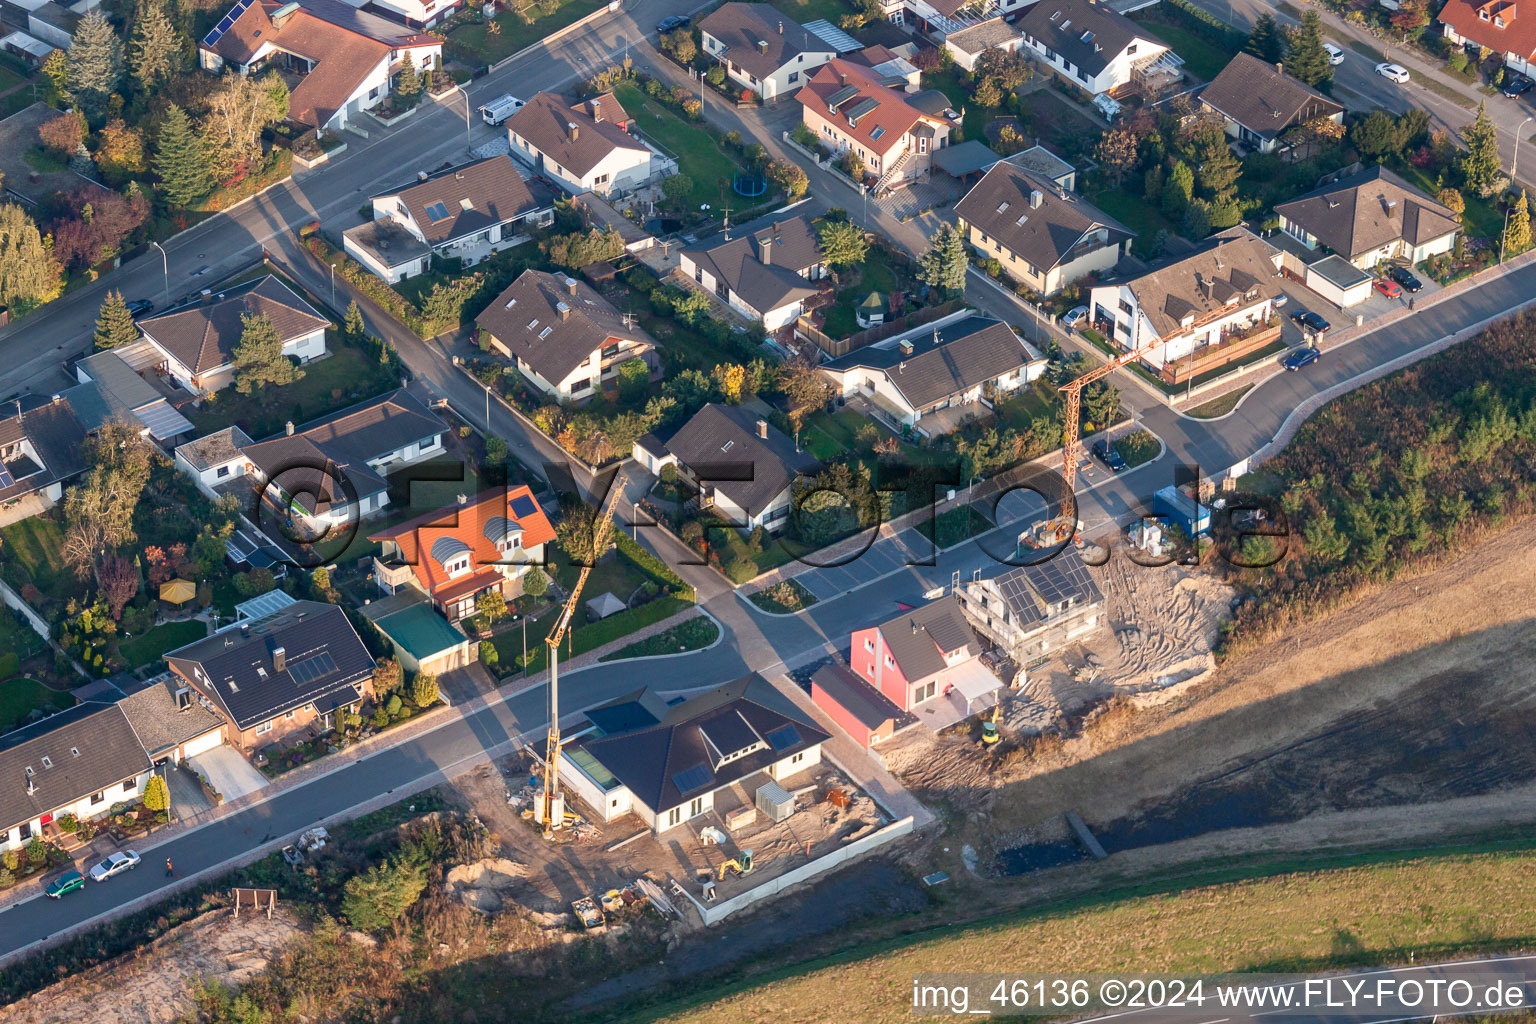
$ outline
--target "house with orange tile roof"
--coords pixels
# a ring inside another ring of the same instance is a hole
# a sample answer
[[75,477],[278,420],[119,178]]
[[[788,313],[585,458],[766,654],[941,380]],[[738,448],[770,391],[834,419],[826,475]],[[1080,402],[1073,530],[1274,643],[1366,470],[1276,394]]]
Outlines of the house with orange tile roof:
[[1454,44],[1460,45],[1470,42],[1502,55],[1507,66],[1523,74],[1536,74],[1536,4],[1529,4],[1525,15],[1521,18],[1517,0],[1449,0],[1438,15],[1445,36]]
[[374,580],[385,593],[396,594],[404,588],[414,588],[425,594],[448,619],[456,621],[474,614],[479,595],[498,588],[507,600],[522,595],[526,573],[537,571],[544,560],[544,545],[556,537],[555,530],[527,486],[493,488],[427,514],[369,535],[384,548],[374,563]]
[[290,82],[290,119],[322,131],[340,129],[361,112],[377,106],[390,94],[394,77],[408,54],[418,72],[441,66],[443,40],[335,0],[306,0],[284,3],[279,0],[240,0],[198,45],[199,65],[209,72],[220,73],[227,69],[246,75],[276,70]]
[[928,170],[934,152],[948,144],[952,123],[911,106],[906,95],[885,86],[871,68],[839,58],[824,64],[798,94],[804,122],[827,148],[838,154],[851,151],[857,154],[870,174],[878,178],[877,191],[905,184]]

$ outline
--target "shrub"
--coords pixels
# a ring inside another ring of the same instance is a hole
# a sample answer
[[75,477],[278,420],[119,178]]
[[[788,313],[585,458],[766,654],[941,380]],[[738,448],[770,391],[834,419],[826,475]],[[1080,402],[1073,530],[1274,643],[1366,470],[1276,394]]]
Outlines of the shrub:
[[152,812],[166,811],[169,803],[167,788],[164,778],[158,775],[153,775],[146,784],[143,797],[143,802],[146,809]]
[[0,865],[13,872],[19,869],[21,856],[20,851],[13,849],[9,849],[0,854]]
[[758,575],[759,569],[755,562],[747,558],[737,558],[728,563],[724,571],[728,579],[738,585],[746,583]]
[[412,700],[419,708],[426,708],[437,702],[439,698],[439,687],[435,675],[428,673],[419,673],[412,682]]
[[75,815],[66,813],[58,818],[56,822],[61,831],[67,834],[75,834],[79,829],[79,821]]
[[392,694],[388,699],[385,705],[385,711],[390,719],[398,717],[403,704],[399,694]]
[[25,847],[26,857],[29,868],[33,870],[39,869],[47,865],[49,858],[49,847],[39,838],[34,838]]
[[382,728],[389,723],[389,715],[382,706],[376,707],[371,718],[372,724],[377,728]]
[[479,658],[481,662],[487,669],[495,671],[499,662],[499,655],[495,646],[490,640],[480,641],[479,648]]
[[354,876],[345,883],[342,910],[348,921],[355,927],[365,931],[373,931],[392,925],[416,902],[426,888],[427,878],[424,866],[397,860],[387,865],[376,865],[365,874]]
[[15,651],[7,651],[0,655],[0,679],[5,679],[15,675],[19,672],[19,657]]

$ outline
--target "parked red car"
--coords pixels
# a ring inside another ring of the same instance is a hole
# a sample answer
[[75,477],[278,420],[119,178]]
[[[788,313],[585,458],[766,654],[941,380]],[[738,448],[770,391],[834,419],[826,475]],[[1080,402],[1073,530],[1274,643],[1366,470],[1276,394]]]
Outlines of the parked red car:
[[1388,298],[1395,299],[1401,297],[1403,291],[1401,286],[1394,281],[1384,278],[1379,278],[1374,283],[1374,288],[1384,296]]

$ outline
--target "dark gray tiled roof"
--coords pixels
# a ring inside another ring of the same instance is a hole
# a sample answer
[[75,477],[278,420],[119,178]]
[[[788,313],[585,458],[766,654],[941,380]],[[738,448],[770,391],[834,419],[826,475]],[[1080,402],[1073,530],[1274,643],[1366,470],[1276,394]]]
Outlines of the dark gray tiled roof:
[[407,209],[429,245],[441,245],[527,215],[540,208],[540,204],[508,154],[499,155],[448,170],[405,188],[373,197],[396,196]]
[[955,599],[947,596],[882,623],[879,627],[880,633],[902,673],[911,682],[937,674],[948,666],[944,655],[976,644],[976,637]]
[[1040,0],[1024,10],[1014,25],[1025,34],[1040,42],[1092,76],[1099,74],[1130,44],[1140,38],[1155,42],[1151,36],[1144,34],[1134,22],[1105,5],[1089,0]]
[[808,216],[802,213],[778,213],[718,234],[685,251],[687,257],[736,293],[748,305],[762,315],[798,299],[802,300],[816,295],[814,283],[800,275],[822,261],[817,235]]
[[1322,244],[1351,259],[1400,239],[1417,246],[1461,228],[1457,215],[1389,170],[1377,166],[1276,206],[1276,213],[1306,230]]
[[529,269],[525,271],[482,312],[475,322],[546,380],[557,385],[612,338],[656,346],[656,341],[642,328],[625,322],[624,316],[589,285],[564,275]]
[[52,399],[37,395],[24,395],[19,399],[0,404],[0,414],[10,413],[0,421],[0,447],[25,439],[31,443],[41,461],[41,465],[29,459],[18,459],[5,463],[6,475],[12,482],[0,488],[0,501],[22,497],[41,490],[54,483],[67,481],[86,469],[80,446],[85,442],[86,433],[66,398]]
[[808,453],[795,451],[793,440],[771,425],[766,425],[766,438],[757,436],[757,415],[739,407],[710,403],[688,420],[666,444],[667,451],[749,515],[761,513],[799,475],[812,475],[821,470],[821,463]]
[[[695,797],[749,777],[773,763],[825,741],[830,737],[758,674],[753,674],[672,707],[658,723],[577,743],[631,791],[635,798],[659,815]],[[723,763],[718,758],[762,742],[764,748]]]
[[[1136,234],[1090,203],[1046,178],[1006,160],[993,164],[976,185],[954,206],[958,217],[995,240],[1004,248],[1044,272],[1067,260],[1088,233],[1101,227],[1107,231],[1106,245],[1116,245]],[[1032,204],[1038,192],[1038,207]]]
[[[270,615],[227,628],[207,638],[166,654],[166,661],[218,705],[240,730],[247,730],[282,713],[315,703],[324,711],[356,700],[375,663],[340,607],[317,602],[298,601]],[[287,666],[281,672],[275,668],[274,652],[282,647]]]
[[171,311],[140,322],[140,330],[195,375],[230,363],[243,331],[242,315],[264,314],[271,319],[283,342],[292,341],[329,326],[330,322],[308,303],[275,277],[269,275],[256,281],[234,287],[216,295],[211,302],[198,304]]
[[813,674],[811,680],[865,727],[875,729],[901,716],[901,710],[882,693],[863,680],[842,664],[832,662],[823,666]]
[[975,315],[911,337],[912,355],[903,354],[898,341],[861,348],[822,365],[825,370],[843,371],[856,367],[882,370],[912,407],[919,410],[1027,365],[1035,357],[1007,323]]
[[[698,27],[726,45],[723,57],[761,79],[767,77],[805,53],[833,54],[833,48],[769,4],[727,2],[700,21]],[[707,51],[713,55],[719,51]]]
[[1343,111],[1341,105],[1287,74],[1280,68],[1248,53],[1238,53],[1199,95],[1202,102],[1266,140],[1274,139],[1291,127],[1322,117],[1330,117]]
[[[0,829],[7,829],[129,780],[150,769],[151,762],[127,717],[117,705],[92,702],[81,704],[34,724],[0,736]],[[100,808],[104,811],[122,796],[108,793]]]

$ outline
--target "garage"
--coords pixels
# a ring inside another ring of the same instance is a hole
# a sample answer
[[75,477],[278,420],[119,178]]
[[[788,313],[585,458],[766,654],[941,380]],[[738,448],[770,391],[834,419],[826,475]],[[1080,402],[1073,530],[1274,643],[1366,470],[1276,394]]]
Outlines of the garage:
[[1305,284],[1328,301],[1342,309],[1357,305],[1370,297],[1373,279],[1371,275],[1360,269],[1338,255],[1331,255],[1307,267]]

